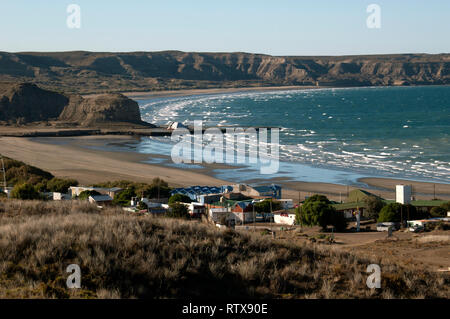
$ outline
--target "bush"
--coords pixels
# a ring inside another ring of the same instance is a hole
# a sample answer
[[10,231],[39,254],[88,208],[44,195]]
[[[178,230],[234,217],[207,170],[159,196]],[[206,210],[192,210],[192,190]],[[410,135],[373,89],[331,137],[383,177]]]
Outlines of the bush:
[[11,198],[25,200],[33,200],[40,199],[40,194],[35,189],[33,185],[26,183],[22,184],[19,184],[15,186],[11,192]]
[[271,213],[271,208],[272,210],[272,211],[276,211],[282,209],[282,206],[280,202],[268,199],[263,200],[265,201],[259,202],[254,204],[255,208],[255,211],[259,213]]
[[122,206],[126,206],[130,205],[130,202],[132,198],[137,196],[134,187],[131,187],[121,192],[117,195],[115,196],[113,200],[113,204],[119,205]]
[[183,194],[174,194],[174,195],[170,197],[168,203],[171,204],[179,202],[186,203],[190,203],[192,202],[191,198]]
[[447,213],[447,210],[441,206],[437,207],[433,207],[430,212],[431,216],[434,217],[446,217]]
[[341,212],[335,211],[331,216],[330,224],[334,226],[335,230],[339,232],[345,231],[348,225],[348,223],[343,212]]
[[78,197],[78,199],[83,200],[88,200],[90,196],[96,196],[101,195],[100,193],[94,190],[87,190],[82,192],[81,192]]
[[190,217],[188,209],[185,204],[179,203],[178,202],[176,203],[169,204],[170,208],[166,215],[169,217],[176,218],[188,218]]
[[300,222],[300,224],[311,226],[317,225],[321,226],[324,231],[327,227],[330,224],[334,225],[336,228],[345,229],[344,224],[345,218],[343,219],[343,215],[338,214],[326,196],[320,195],[314,195],[306,200],[304,204],[297,209],[296,216],[296,220]]
[[65,179],[53,178],[47,182],[47,190],[52,191],[50,192],[67,193],[70,186],[78,186],[78,181],[73,179]]
[[137,207],[139,210],[148,210],[148,205],[144,202],[141,201],[141,203],[140,201]]
[[378,197],[373,196],[369,196],[364,199],[364,201],[366,205],[366,209],[364,212],[364,217],[377,219],[382,208],[386,205],[385,202]]
[[378,222],[400,222],[402,211],[403,208],[403,213],[407,213],[406,212],[405,206],[399,203],[391,203],[383,207],[383,208],[380,212],[378,220]]

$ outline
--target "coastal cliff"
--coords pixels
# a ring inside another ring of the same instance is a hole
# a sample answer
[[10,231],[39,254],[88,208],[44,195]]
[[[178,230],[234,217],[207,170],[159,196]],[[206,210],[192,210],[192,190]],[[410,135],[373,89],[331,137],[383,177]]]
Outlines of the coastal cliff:
[[153,125],[142,121],[141,118],[138,103],[120,94],[106,94],[85,98],[79,95],[68,95],[43,89],[31,83],[4,83],[0,85],[0,122],[4,124],[26,124],[36,122],[56,121],[69,123],[76,126],[89,126],[93,127],[104,124],[109,125],[119,123],[128,124],[136,124],[153,127]]
[[176,51],[152,52],[108,53],[75,51],[71,52],[41,53],[12,53],[0,52],[0,80],[23,80],[32,81],[45,88],[62,89],[66,92],[89,93],[197,88],[259,86],[288,85],[353,86],[409,85],[425,85],[450,84],[450,54],[409,54],[387,55],[298,57],[292,56],[281,57],[258,54],[240,53],[189,53]]

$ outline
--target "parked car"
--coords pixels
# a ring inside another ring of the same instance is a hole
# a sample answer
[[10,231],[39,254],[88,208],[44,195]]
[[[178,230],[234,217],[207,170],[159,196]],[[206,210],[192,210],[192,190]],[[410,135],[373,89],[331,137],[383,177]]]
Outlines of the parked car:
[[388,231],[390,226],[391,228],[392,226],[392,230],[397,230],[398,228],[398,224],[393,222],[385,222],[377,224],[377,231]]

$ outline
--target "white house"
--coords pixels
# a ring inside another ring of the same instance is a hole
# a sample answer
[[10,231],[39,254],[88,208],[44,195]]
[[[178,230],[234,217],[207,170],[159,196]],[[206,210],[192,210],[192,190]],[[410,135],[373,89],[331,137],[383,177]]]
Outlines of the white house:
[[295,223],[295,213],[285,211],[281,211],[279,212],[274,212],[274,222],[278,224],[290,225],[294,225]]
[[210,208],[209,211],[209,218],[215,222],[220,222],[224,217],[226,220],[230,220],[234,219],[234,215],[231,214],[231,209],[226,207],[222,207],[218,208]]
[[68,194],[66,194],[57,192],[53,192],[52,195],[53,200],[56,201],[66,200],[70,200],[73,198]]

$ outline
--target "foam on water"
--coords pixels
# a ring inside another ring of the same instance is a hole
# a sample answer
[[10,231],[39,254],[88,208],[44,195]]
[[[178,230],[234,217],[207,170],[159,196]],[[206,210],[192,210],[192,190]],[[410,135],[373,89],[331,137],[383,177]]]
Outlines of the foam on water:
[[[156,124],[165,124],[169,121],[176,121],[191,125],[194,120],[203,120],[205,126],[225,125],[230,126],[271,126],[280,127],[280,154],[281,160],[288,163],[317,168],[368,176],[379,176],[436,181],[450,183],[450,87],[385,87],[329,89],[265,92],[248,92],[156,99],[139,101],[143,119]],[[161,151],[161,147],[171,148],[167,141],[153,148],[148,140],[140,149],[142,152]],[[291,175],[295,170],[286,169]]]

